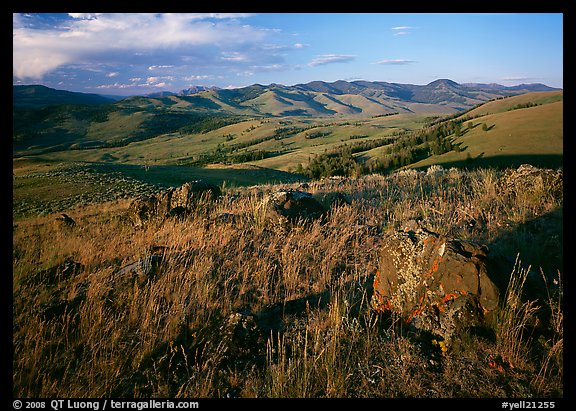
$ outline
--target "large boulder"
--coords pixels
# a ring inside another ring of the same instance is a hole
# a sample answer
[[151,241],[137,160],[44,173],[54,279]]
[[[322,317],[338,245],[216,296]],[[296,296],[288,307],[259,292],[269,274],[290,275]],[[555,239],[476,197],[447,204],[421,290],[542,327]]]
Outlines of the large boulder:
[[322,217],[326,211],[321,203],[314,198],[311,193],[294,190],[281,190],[272,193],[267,197],[267,201],[272,211],[278,214],[281,218],[285,219],[289,222],[308,221]]
[[507,169],[497,183],[497,188],[501,193],[511,195],[517,195],[521,193],[537,194],[547,192],[555,198],[561,198],[563,195],[563,171],[536,167],[528,164],[524,164],[515,169]]
[[480,325],[483,320],[483,315],[496,309],[499,303],[499,289],[488,276],[487,267],[487,247],[470,242],[446,237],[421,228],[413,230],[401,230],[390,233],[384,237],[380,255],[380,266],[375,276],[373,284],[372,308],[376,311],[394,313],[414,330],[431,332],[448,342],[456,331],[462,327]]
[[128,214],[135,226],[140,226],[156,216],[157,216],[158,204],[158,200],[156,196],[152,195],[142,195],[144,196],[139,196],[132,200],[128,208]]
[[188,182],[177,188],[172,190],[170,202],[170,209],[180,206],[187,209],[191,207],[196,202],[200,200],[213,200],[221,196],[221,191],[219,187],[205,182],[197,180],[197,181]]

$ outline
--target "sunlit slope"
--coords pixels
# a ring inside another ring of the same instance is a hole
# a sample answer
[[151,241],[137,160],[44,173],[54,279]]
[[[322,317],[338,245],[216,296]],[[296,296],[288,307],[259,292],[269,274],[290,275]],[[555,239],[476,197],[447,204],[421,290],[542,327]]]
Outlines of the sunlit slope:
[[363,119],[347,120],[331,120],[324,117],[313,118],[291,117],[269,118],[256,118],[237,122],[208,132],[196,133],[166,133],[145,140],[132,142],[123,146],[60,151],[44,153],[41,158],[54,161],[80,161],[131,164],[164,165],[189,164],[200,157],[214,152],[220,149],[227,150],[231,155],[261,151],[271,154],[267,158],[257,161],[249,161],[248,164],[285,171],[296,168],[299,164],[306,165],[310,156],[332,150],[343,145],[364,141],[379,140],[403,132],[420,129],[428,117],[428,114],[395,114],[386,116]]
[[[463,135],[453,140],[460,148],[461,152],[453,151],[437,156],[433,156],[412,165],[412,167],[420,167],[433,164],[458,165],[474,162],[488,164],[505,164],[526,159],[526,162],[533,162],[539,159],[561,158],[563,154],[563,100],[536,106],[484,115],[463,123]],[[486,109],[495,109],[494,105]]]
[[490,101],[470,111],[468,115],[472,117],[483,115],[503,112],[511,110],[521,105],[532,104],[536,104],[541,105],[563,100],[563,91],[535,92]]
[[[272,151],[286,149],[279,155],[261,160],[251,162],[248,164],[285,171],[295,170],[299,164],[306,166],[310,157],[335,150],[345,145],[352,145],[359,142],[367,142],[390,137],[394,138],[400,132],[420,129],[428,116],[424,114],[397,114],[388,116],[372,118],[361,120],[336,122],[300,132],[280,141],[268,140],[250,148]],[[323,136],[316,138],[307,138],[312,133],[318,133]]]

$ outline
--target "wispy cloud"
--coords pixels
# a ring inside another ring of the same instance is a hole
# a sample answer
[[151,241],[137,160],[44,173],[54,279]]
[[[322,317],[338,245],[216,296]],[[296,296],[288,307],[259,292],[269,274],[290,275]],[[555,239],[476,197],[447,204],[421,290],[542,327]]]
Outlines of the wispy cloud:
[[181,79],[188,82],[189,82],[212,79],[215,77],[211,75],[189,75],[191,76],[186,76]]
[[408,26],[397,26],[390,29],[393,31],[393,36],[401,36],[411,34],[412,30],[416,29],[418,27]]
[[222,53],[221,59],[225,61],[239,62],[248,61],[248,57],[245,54],[235,51],[231,52],[226,52]]
[[512,76],[508,77],[505,77],[501,79],[501,81],[508,82],[520,82],[535,81],[539,80],[539,78],[523,76]]
[[399,59],[386,59],[384,60],[378,61],[372,64],[387,65],[405,65],[415,63],[417,62],[413,60]]
[[102,13],[68,13],[69,16],[76,19],[81,19],[90,20],[98,18]]
[[355,55],[341,54],[324,54],[317,56],[312,60],[308,63],[308,66],[313,67],[330,64],[337,63],[344,63],[352,61],[357,57]]
[[175,66],[173,65],[152,65],[148,67],[148,70],[152,71],[156,70],[163,69],[173,68]]

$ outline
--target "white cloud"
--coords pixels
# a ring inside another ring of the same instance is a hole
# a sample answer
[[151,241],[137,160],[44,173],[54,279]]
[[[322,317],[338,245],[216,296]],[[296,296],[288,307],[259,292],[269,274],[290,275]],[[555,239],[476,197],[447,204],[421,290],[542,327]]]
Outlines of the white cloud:
[[213,79],[214,77],[215,76],[207,75],[189,75],[191,76],[186,76],[181,79],[187,82],[191,82],[201,80]]
[[112,78],[110,77],[115,77],[119,75],[121,73],[117,72],[109,72],[111,73],[107,73],[106,76]]
[[[206,14],[189,14],[181,13],[154,14],[150,13],[126,14],[70,13],[72,18],[48,29],[45,25],[36,27],[32,24],[25,26],[21,15],[13,15],[13,76],[22,79],[39,79],[61,66],[72,64],[85,65],[104,63],[112,65],[131,64],[134,60],[141,61],[154,57],[175,60],[184,55],[195,55],[198,61],[205,61],[207,65],[213,64],[219,52],[233,53],[245,49],[266,52],[258,47],[270,31],[239,23],[238,19],[245,18],[247,14],[222,13]],[[148,60],[145,67],[161,67],[164,63],[154,65]],[[227,61],[236,62],[245,60],[231,58]]]
[[235,51],[231,52],[226,52],[222,53],[222,55],[221,59],[227,61],[240,62],[247,61],[248,59],[249,58],[245,55],[239,52]]
[[387,60],[382,60],[374,63],[372,64],[387,65],[403,65],[415,63],[417,61],[412,60],[400,59],[385,59]]
[[90,20],[98,18],[102,13],[68,13],[69,16],[76,19],[85,19]]
[[152,65],[147,68],[151,71],[161,69],[171,68],[175,67],[172,65]]
[[124,84],[116,82],[117,83],[98,85],[94,87],[97,89],[125,89],[135,87],[135,84],[131,83],[132,84]]
[[402,36],[406,35],[411,34],[412,30],[416,29],[418,27],[408,26],[395,26],[397,27],[392,27],[391,30],[395,33],[392,35],[397,36]]
[[165,80],[171,81],[175,80],[173,76],[151,76],[146,79],[146,85],[151,85],[155,86],[158,82],[159,83],[163,84]]
[[414,29],[416,27],[408,26],[399,26],[395,27],[392,27],[391,30],[403,31],[408,30]]
[[142,88],[148,88],[152,87],[157,88],[166,88],[172,85],[168,82],[174,80],[174,76],[150,76],[144,80],[141,78],[131,78],[129,79],[131,83],[122,83],[116,82],[112,84],[103,84],[94,87],[100,89],[119,89]]
[[316,56],[313,60],[308,63],[308,66],[314,67],[317,66],[330,64],[337,63],[342,63],[349,62],[354,60],[356,56],[352,55],[344,54],[325,54]]

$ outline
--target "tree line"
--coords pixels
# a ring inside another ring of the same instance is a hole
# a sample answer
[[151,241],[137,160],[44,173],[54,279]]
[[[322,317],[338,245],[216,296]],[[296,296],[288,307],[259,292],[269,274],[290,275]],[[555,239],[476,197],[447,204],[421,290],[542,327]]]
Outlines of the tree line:
[[[375,173],[388,173],[402,167],[424,159],[430,156],[443,154],[453,150],[460,150],[459,146],[453,143],[453,138],[462,135],[462,119],[454,119],[407,134],[403,134],[397,137],[388,137],[380,139],[354,142],[350,144],[346,143],[330,151],[310,157],[307,166],[299,165],[295,171],[309,178],[316,179],[334,176],[342,176],[357,177],[361,175]],[[365,160],[353,155],[383,146],[384,148],[381,156]]]

